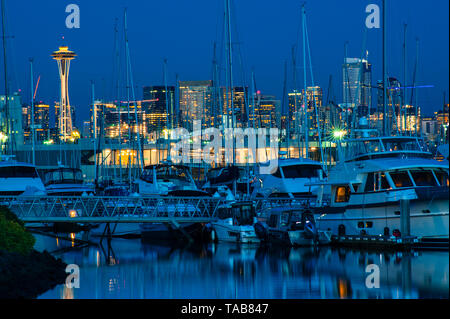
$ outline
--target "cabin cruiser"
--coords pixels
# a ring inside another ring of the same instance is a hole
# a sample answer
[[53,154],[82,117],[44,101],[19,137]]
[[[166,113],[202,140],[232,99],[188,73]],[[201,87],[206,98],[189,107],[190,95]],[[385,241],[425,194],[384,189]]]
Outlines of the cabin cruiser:
[[46,188],[47,192],[49,196],[77,196],[94,194],[94,189],[93,185],[84,184],[82,171],[80,169],[61,167],[47,171],[44,175],[44,184]]
[[249,244],[254,243],[261,243],[255,231],[254,224],[258,222],[254,203],[250,201],[244,201],[242,202],[236,202],[229,204],[225,204],[218,208],[218,214],[219,220],[210,223],[211,228],[211,240],[218,241]]
[[202,189],[207,191],[211,194],[215,193],[219,187],[227,187],[233,192],[236,186],[236,193],[246,194],[248,190],[250,194],[253,192],[253,181],[249,181],[246,175],[245,171],[245,167],[240,167],[231,165],[224,167],[217,167],[209,169],[206,175],[206,181],[202,188]]
[[197,188],[196,184],[191,175],[187,166],[165,163],[161,164],[146,166],[143,171],[139,179],[136,180],[133,185],[133,191],[141,195],[154,195],[187,196],[210,196],[209,193],[202,191]]
[[[328,181],[321,184],[318,206],[325,206],[316,210],[316,221],[319,229],[328,229],[337,235],[362,235],[400,236],[400,200],[405,199],[410,201],[410,234],[419,238],[433,238],[448,239],[449,233],[449,161],[440,162],[433,159],[431,153],[427,151],[422,140],[416,137],[401,136],[389,137],[364,137],[343,141],[338,145],[339,149],[340,162],[329,172]],[[328,198],[329,204],[323,203]]]
[[42,182],[34,165],[13,160],[0,161],[0,196],[14,196],[18,195],[29,196],[46,196],[46,190]]
[[324,231],[317,229],[315,219],[313,214],[309,209],[287,208],[280,207],[272,209],[268,214],[267,223],[263,222],[258,222],[255,226],[256,232],[260,239],[266,242],[291,246],[309,246],[330,244],[331,240],[331,231]]
[[255,187],[254,196],[261,197],[271,197],[300,198],[314,201],[318,187],[310,184],[322,181],[325,178],[321,163],[305,158],[299,159],[278,159],[278,166],[275,172],[271,174],[259,174],[256,178],[260,180],[259,188]]

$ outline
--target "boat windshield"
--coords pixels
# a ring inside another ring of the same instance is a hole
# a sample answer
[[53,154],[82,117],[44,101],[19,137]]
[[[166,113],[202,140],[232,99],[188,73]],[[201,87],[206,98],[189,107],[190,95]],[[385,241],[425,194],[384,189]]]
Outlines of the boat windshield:
[[0,167],[0,178],[36,178],[39,176],[38,175],[35,168],[34,167],[26,166],[7,166],[5,167]]
[[410,152],[415,153],[423,153],[428,152],[425,145],[422,140],[414,137],[384,137],[378,138],[358,139],[345,141],[340,144],[343,151],[344,159],[348,161],[349,160],[369,158],[374,155],[379,156],[388,156],[387,153],[391,156],[398,156],[397,152],[402,154]]
[[82,184],[83,182],[83,178],[81,170],[77,169],[64,168],[60,169],[59,169],[48,172],[45,175],[45,183],[46,185],[50,184],[73,183],[78,184]]
[[[156,174],[158,180],[164,180],[162,181],[171,180],[176,180],[184,182],[190,182],[190,175],[187,167],[170,165],[171,166],[155,166]],[[152,182],[153,178],[153,168],[145,169],[141,177],[142,179],[147,181]]]
[[232,208],[234,218],[236,218],[238,222],[239,225],[252,225],[253,223],[253,219],[255,215],[255,211],[253,206],[250,204],[246,204],[248,205],[237,205]]
[[287,166],[282,166],[281,169],[285,178],[318,178],[320,173],[322,169],[320,165],[291,165]]

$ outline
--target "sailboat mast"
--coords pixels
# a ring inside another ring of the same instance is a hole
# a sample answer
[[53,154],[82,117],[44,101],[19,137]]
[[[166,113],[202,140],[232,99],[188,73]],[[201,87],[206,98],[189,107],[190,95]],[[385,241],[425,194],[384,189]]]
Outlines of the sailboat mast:
[[174,115],[169,112],[168,101],[168,95],[167,74],[167,59],[164,59],[163,70],[164,81],[165,91],[165,97],[166,115],[167,113],[166,122],[166,127],[169,131],[168,138],[166,139],[167,149],[167,153],[166,158],[169,162],[170,160],[170,133],[172,129],[171,121],[171,117]]
[[382,37],[382,47],[383,55],[382,59],[383,77],[383,135],[388,134],[388,130],[387,123],[388,125],[387,116],[387,90],[389,85],[387,77],[386,64],[387,66],[386,55],[386,4],[387,0],[382,0]]
[[4,77],[5,99],[5,108],[4,106],[5,112],[5,125],[4,132],[8,138],[7,142],[5,146],[5,154],[8,154],[8,152],[11,152],[11,147],[8,145],[12,143],[12,137],[8,135],[10,135],[10,124],[8,95],[7,66],[6,42],[5,25],[5,7],[4,0],[1,0],[1,4],[2,16],[1,14],[2,22],[2,36],[3,52],[4,60],[3,58],[4,70]]
[[305,18],[306,14],[305,10],[305,6],[303,3],[302,8],[302,21],[303,43],[303,66],[304,88],[303,98],[304,118],[304,124],[305,146],[305,158],[309,158],[309,139],[308,114],[307,92],[307,88],[306,61],[306,41]]
[[35,118],[34,101],[33,90],[34,86],[33,79],[33,60],[34,59],[30,58],[30,76],[31,92],[30,90],[31,96],[31,116],[32,136],[32,164],[36,166],[35,157]]
[[[234,100],[233,75],[232,64],[232,46],[231,23],[230,0],[226,0],[226,14],[228,42],[228,70],[229,76],[228,76],[230,92],[230,105],[232,113],[231,117],[232,123],[232,127],[234,130],[236,123],[235,123]],[[235,163],[235,142],[233,137],[233,147],[232,158],[233,166]]]

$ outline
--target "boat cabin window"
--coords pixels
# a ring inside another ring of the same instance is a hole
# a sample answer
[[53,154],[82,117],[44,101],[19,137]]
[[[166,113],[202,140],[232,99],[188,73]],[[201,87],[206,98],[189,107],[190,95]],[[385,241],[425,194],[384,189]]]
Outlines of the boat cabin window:
[[400,188],[411,187],[413,186],[413,184],[407,171],[394,171],[396,172],[391,172],[389,173],[393,181],[396,188]]
[[13,177],[24,178],[36,178],[39,176],[38,175],[35,168],[34,167],[22,166],[9,166],[5,167],[0,167],[0,178],[9,178]]
[[415,182],[416,186],[438,186],[436,180],[433,175],[432,171],[410,171],[413,178]]
[[384,190],[389,189],[391,189],[391,187],[384,172],[377,172],[375,173],[369,173],[367,176],[365,187],[365,192],[371,192]]
[[416,139],[383,139],[384,146],[386,151],[419,151],[420,149]]
[[336,188],[336,191],[335,202],[338,203],[348,202],[350,198],[350,187],[348,186],[340,186]]
[[282,170],[285,178],[314,178],[319,177],[319,173],[321,169],[321,166],[317,165],[291,165],[289,166],[285,166],[281,167]]
[[442,170],[435,170],[434,172],[436,177],[438,180],[440,184],[440,186],[445,186],[449,187],[449,175],[446,171]]
[[239,225],[253,225],[253,219],[255,215],[254,207],[251,205],[241,205],[237,206],[234,206],[232,209],[234,218],[236,218],[238,222]]

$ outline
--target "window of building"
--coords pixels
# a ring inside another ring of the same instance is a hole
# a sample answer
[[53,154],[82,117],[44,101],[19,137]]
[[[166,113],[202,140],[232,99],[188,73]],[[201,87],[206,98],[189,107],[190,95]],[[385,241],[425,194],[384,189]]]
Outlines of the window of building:
[[338,203],[344,202],[348,202],[350,197],[350,187],[348,186],[339,186],[338,188],[337,186],[336,193],[335,202]]

